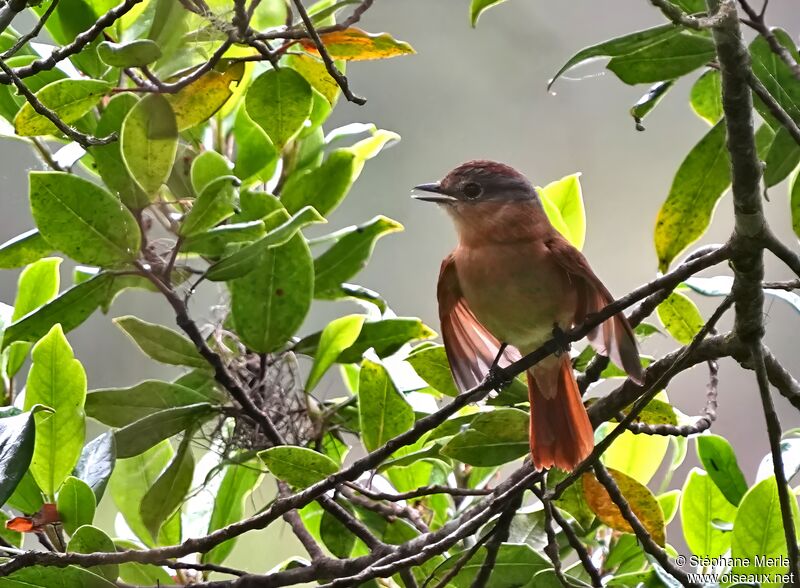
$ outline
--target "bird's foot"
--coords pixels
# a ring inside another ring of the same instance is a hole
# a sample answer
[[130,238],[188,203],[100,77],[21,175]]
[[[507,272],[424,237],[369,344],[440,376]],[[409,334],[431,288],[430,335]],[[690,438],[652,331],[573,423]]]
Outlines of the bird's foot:
[[501,343],[500,347],[497,354],[490,367],[486,377],[486,381],[492,389],[499,391],[507,386],[512,382],[513,378],[506,373],[505,369],[500,367],[499,363],[508,345],[507,343]]
[[562,353],[569,353],[571,347],[571,343],[567,337],[565,333],[557,323],[554,323],[552,331],[552,337],[556,344],[557,348],[556,355],[560,355]]

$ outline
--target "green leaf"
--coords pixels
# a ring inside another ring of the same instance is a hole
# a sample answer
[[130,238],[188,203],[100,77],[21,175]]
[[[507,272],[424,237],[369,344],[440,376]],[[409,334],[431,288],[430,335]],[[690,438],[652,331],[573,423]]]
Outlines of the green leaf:
[[116,459],[116,450],[113,432],[107,431],[85,445],[73,472],[74,476],[85,482],[93,490],[98,504],[104,493],[115,465]]
[[67,290],[54,299],[37,310],[25,316],[8,327],[5,331],[3,341],[4,347],[16,341],[25,341],[34,342],[43,336],[58,322],[66,333],[82,324],[107,297],[108,290],[114,279],[111,274],[100,273],[94,277]]
[[364,224],[343,230],[342,234],[332,246],[314,260],[315,280],[315,298],[336,298],[341,296],[341,284],[349,280],[365,267],[378,239],[387,234],[399,231],[403,228],[401,224],[384,216],[378,216]]
[[618,76],[626,84],[650,83],[678,78],[708,63],[715,55],[714,45],[709,35],[700,35],[686,31],[682,31],[675,35],[669,36],[637,51],[612,58],[606,67]]
[[[678,419],[672,406],[666,400],[666,396],[661,392],[657,397],[649,401],[636,417],[635,421],[656,425],[663,424],[678,425]],[[629,414],[632,404],[620,411],[625,415]]]
[[294,174],[288,179],[282,191],[281,201],[291,215],[306,206],[313,206],[321,215],[326,216],[338,206],[347,194],[354,180],[358,158],[353,152],[347,149],[336,149],[330,153],[325,161],[319,167]]
[[[37,92],[36,96],[42,104],[54,112],[64,123],[68,124],[76,122],[92,109],[108,91],[113,85],[107,81],[84,79],[64,79],[50,83]],[[50,120],[35,111],[30,103],[26,102],[14,118],[14,125],[16,133],[21,136],[57,135],[61,133]]]
[[[263,476],[260,463],[254,460],[239,464],[235,463],[227,466],[214,502],[214,506],[207,531],[210,533],[243,519],[245,502],[250,494],[260,485]],[[236,540],[235,538],[218,545],[201,556],[202,563],[212,563],[219,564],[223,563],[233,550]]]
[[[649,489],[624,473],[609,469],[608,471],[616,483],[631,509],[655,542],[662,547],[665,545],[665,526],[663,513],[656,499]],[[613,529],[624,532],[633,533],[632,529],[609,495],[604,486],[590,472],[582,475],[584,494],[587,502],[592,510],[602,522]]]
[[113,195],[95,184],[72,174],[57,172],[30,172],[29,177],[29,195],[32,213],[38,228],[46,241],[78,262],[102,267],[115,266],[132,261],[138,255],[141,241],[140,231],[135,219]]
[[142,498],[140,509],[141,520],[152,536],[157,537],[161,527],[182,504],[191,485],[194,469],[194,461],[190,445],[191,437],[187,432],[176,454],[170,463]]
[[269,231],[264,237],[244,247],[235,253],[211,266],[206,275],[209,280],[216,281],[226,281],[245,276],[258,267],[263,267],[264,257],[272,248],[281,247],[292,239],[300,229],[314,223],[326,222],[324,218],[311,207],[304,207],[293,216],[274,229]]
[[[498,550],[491,583],[487,584],[493,588],[512,588],[529,585],[533,577],[539,572],[553,566],[550,562],[527,545],[503,543]],[[486,547],[481,547],[466,563],[458,574],[449,583],[456,588],[469,588],[482,567],[486,556]],[[455,552],[440,566],[436,569],[432,581],[432,585],[438,582],[467,554],[464,552]]]
[[7,502],[8,506],[15,508],[24,513],[37,513],[44,503],[41,489],[38,486],[29,470],[28,470],[19,482],[14,492]]
[[55,412],[40,412],[35,415],[36,425],[36,436],[33,457],[30,469],[38,485],[48,497],[54,497],[58,488],[72,471],[80,456],[84,442],[85,422],[83,409],[86,392],[86,374],[80,362],[74,358],[72,349],[64,336],[61,326],[57,325],[33,347],[32,357],[33,361],[26,384],[25,407],[28,411],[38,404],[50,407]]
[[330,458],[322,454],[307,448],[290,446],[278,446],[261,451],[258,455],[273,475],[277,478],[296,488],[306,488],[326,478],[339,470],[338,465]]
[[300,131],[311,113],[313,98],[312,88],[302,75],[291,69],[285,67],[278,70],[269,70],[254,80],[247,92],[245,106],[251,119],[264,129],[274,145],[280,149]]
[[90,487],[80,479],[70,476],[67,477],[58,494],[57,501],[57,509],[61,517],[62,524],[69,535],[73,535],[82,525],[90,525],[94,518],[96,506],[96,498]]
[[[123,160],[120,141],[115,141],[104,145],[91,146],[88,151],[94,159],[97,171],[110,191],[116,194],[127,207],[133,210],[139,210],[150,204],[150,198],[135,181]],[[138,98],[130,93],[122,93],[112,97],[106,105],[98,121],[96,133],[100,135],[107,135],[113,133],[120,133],[123,122],[130,111],[138,103]]]
[[0,511],[0,538],[6,542],[8,546],[19,549],[22,547],[24,539],[23,533],[14,531],[6,527],[6,524],[12,517],[4,511]]
[[654,238],[659,261],[659,271],[666,272],[674,258],[703,235],[710,223],[714,208],[731,183],[729,156],[726,147],[726,132],[724,120],[714,126],[692,149],[683,161],[676,174],[667,198],[658,214]]
[[149,415],[169,408],[207,402],[208,398],[204,395],[189,388],[177,384],[154,380],[146,380],[130,388],[115,388],[92,391],[87,394],[85,407],[87,415],[111,427],[123,427]]
[[581,188],[579,178],[581,173],[576,173],[550,183],[538,191],[549,220],[558,231],[578,249],[582,249],[585,240],[586,222]]
[[266,179],[272,176],[277,159],[278,153],[267,135],[261,127],[254,123],[247,113],[246,109],[243,104],[238,109],[233,128],[233,134],[237,149],[233,173],[244,182],[256,176]]
[[115,43],[107,41],[100,43],[97,48],[97,52],[100,59],[110,66],[123,68],[130,67],[139,67],[147,65],[157,60],[161,57],[161,51],[158,45],[153,41],[146,39],[140,39],[124,43]]
[[800,174],[796,174],[791,184],[790,199],[790,209],[791,213],[792,227],[796,236],[800,237]]
[[365,359],[361,365],[358,396],[359,400],[359,418],[362,442],[368,451],[372,451],[382,446],[390,439],[410,429],[414,423],[414,411],[403,396],[397,391],[386,370],[382,365]]
[[525,544],[537,551],[543,552],[548,543],[545,522],[545,514],[543,508],[532,512],[517,513],[512,519],[510,524],[508,542],[518,544]]
[[209,403],[200,403],[191,405],[167,409],[147,416],[114,432],[118,457],[123,458],[133,457],[149,449],[161,441],[167,439],[192,426],[200,424],[209,418],[215,412]]
[[680,508],[681,516],[681,523],[685,539],[690,550],[699,557],[717,557],[723,554],[731,547],[731,533],[719,530],[711,522],[717,520],[732,522],[736,514],[736,507],[728,502],[707,473],[695,467],[689,474],[683,488]]
[[676,341],[687,346],[701,329],[705,323],[697,307],[691,299],[679,292],[674,292],[657,307],[658,317],[664,327]]
[[[791,69],[771,49],[768,42],[761,35],[757,35],[750,46],[753,72],[784,111],[795,121],[800,120],[800,85]],[[792,36],[784,30],[779,28],[770,29],[778,42],[786,48],[795,61],[800,61],[800,56]],[[763,119],[775,130],[780,126],[769,109],[760,99],[756,98],[754,102],[757,110]]]
[[241,223],[226,224],[185,239],[181,245],[181,252],[192,252],[211,257],[222,257],[232,245],[252,242],[264,237],[266,232],[264,222],[259,220]]
[[178,130],[175,115],[167,99],[157,92],[147,95],[131,108],[123,122],[120,135],[120,145],[122,156],[128,171],[145,193],[154,195],[170,175],[177,150]]
[[698,458],[711,479],[722,494],[732,505],[738,506],[748,487],[743,474],[739,466],[733,449],[729,442],[721,436],[710,434],[705,434],[696,437]]
[[444,347],[440,345],[424,347],[411,353],[406,360],[424,381],[439,392],[448,396],[458,396],[458,390],[455,384]]
[[[579,478],[565,490],[559,499],[554,503],[558,508],[570,514],[583,529],[589,529],[595,519],[595,515],[587,503],[584,493],[582,479]],[[548,471],[547,480],[547,488],[552,489],[567,476],[567,472],[557,468],[553,468]]]
[[354,343],[360,333],[365,317],[361,315],[347,315],[333,320],[323,329],[312,367],[307,380],[305,389],[307,393],[311,392],[316,386],[324,374],[337,359],[342,351]]
[[[330,512],[326,511],[322,513],[320,521],[319,535],[322,542],[335,558],[345,559],[349,558],[356,543],[356,537],[334,516]],[[348,510],[352,510],[348,503],[341,504],[341,506]]]
[[283,346],[302,324],[311,305],[314,277],[310,251],[302,235],[297,234],[281,246],[263,250],[258,257],[255,269],[244,276],[230,282],[232,316],[237,332],[245,344],[254,351],[265,353],[271,352]]
[[696,80],[692,87],[690,95],[690,103],[691,107],[697,116],[706,121],[709,125],[714,126],[721,120],[723,115],[721,91],[721,80],[719,70],[708,69]]
[[452,437],[441,450],[442,454],[453,458],[473,466],[487,467],[505,464],[525,455],[529,452],[528,425],[528,413],[512,408],[501,408],[486,413],[482,413],[473,420],[468,429]]
[[[67,547],[67,553],[85,553],[112,552],[116,551],[114,543],[105,532],[98,528],[88,524],[77,529],[71,537]],[[119,575],[119,566],[116,564],[107,564],[99,566],[94,566],[87,569],[105,578],[111,582],[116,582]]]
[[164,326],[144,321],[134,316],[129,315],[116,318],[113,322],[129,336],[133,341],[146,355],[159,362],[168,364],[201,368],[209,368],[209,365],[197,350],[195,346],[191,341],[174,331]]
[[116,506],[133,532],[148,546],[152,546],[156,543],[142,521],[140,513],[140,507],[142,499],[171,459],[174,453],[169,441],[164,440],[143,453],[128,459],[119,459],[110,480],[110,491]]
[[[774,564],[787,560],[787,551],[776,479],[772,476],[760,482],[748,490],[739,505],[734,522],[731,540],[731,558],[746,558],[749,566],[734,565],[732,572],[738,574],[785,574],[788,567]],[[798,511],[796,499],[790,489],[789,495],[793,521],[796,531],[798,526]]]
[[[321,59],[305,54],[294,54],[289,56],[288,62],[290,66],[304,77],[309,84],[327,100],[329,104],[334,105],[340,93],[340,87],[333,77],[330,76],[325,65]],[[343,63],[338,65],[341,72]]]
[[642,124],[643,119],[655,108],[673,85],[675,80],[658,82],[651,87],[634,105],[630,110],[630,114],[634,119],[637,131],[644,131],[645,127]]
[[181,132],[196,126],[206,121],[221,109],[235,92],[229,88],[232,82],[239,83],[244,75],[246,65],[242,62],[234,63],[223,72],[211,70],[187,86],[175,93],[165,95],[166,99],[171,105],[176,118],[177,129]]
[[62,568],[39,566],[33,566],[16,571],[7,576],[0,578],[0,588],[70,588],[74,587],[87,588],[115,588],[116,584],[110,582],[105,578],[90,571],[73,566]]
[[34,452],[35,424],[32,413],[24,413],[0,418],[0,461],[0,504],[5,504],[12,495],[28,469]]
[[[27,102],[24,96],[18,94],[12,83],[0,88],[0,116],[11,122],[25,103]],[[56,68],[50,70],[46,70],[25,78],[25,84],[31,92],[35,93],[48,84],[66,78],[66,74],[60,70]],[[16,68],[29,66],[38,59],[39,55],[18,55],[5,60],[7,65],[11,68]]]
[[603,455],[603,463],[608,467],[624,473],[644,485],[648,483],[658,470],[666,454],[669,443],[668,437],[657,435],[638,435],[626,430],[612,442],[610,446]]
[[41,235],[38,230],[32,229],[21,234],[1,244],[0,245],[0,269],[10,269],[25,266],[52,253],[53,248]]
[[682,494],[681,491],[676,489],[661,494],[656,497],[664,515],[665,524],[669,524],[673,519],[678,510],[680,498]]
[[481,14],[486,10],[501,3],[506,0],[471,0],[470,11],[470,21],[472,26],[476,27]]
[[234,208],[236,204],[239,180],[233,176],[223,176],[208,183],[195,201],[189,213],[184,217],[179,230],[179,235],[186,237],[193,236],[210,229],[234,214]]
[[[175,585],[175,582],[165,569],[154,565],[146,564],[142,564],[135,562],[128,562],[119,565],[119,577],[122,582],[134,585],[157,586],[170,586]],[[114,544],[117,550],[132,550],[137,551],[141,549],[140,545],[136,542],[119,539],[115,539]]]
[[766,187],[770,187],[776,185],[790,175],[800,162],[800,146],[787,130],[781,126],[777,132],[765,159],[764,180]]
[[191,181],[193,189],[196,194],[201,194],[210,183],[224,176],[230,176],[232,167],[227,158],[215,151],[202,151],[192,162],[190,172]]

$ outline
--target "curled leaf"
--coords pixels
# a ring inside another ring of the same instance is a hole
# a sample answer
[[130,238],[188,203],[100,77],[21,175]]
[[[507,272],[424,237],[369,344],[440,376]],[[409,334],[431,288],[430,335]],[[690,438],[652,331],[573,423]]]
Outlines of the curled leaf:
[[[334,59],[350,61],[384,59],[403,55],[414,54],[414,50],[408,43],[397,40],[387,33],[373,34],[368,33],[358,28],[353,27],[340,31],[336,31],[319,35],[330,56]],[[304,40],[300,42],[306,51],[319,54],[312,40]]]

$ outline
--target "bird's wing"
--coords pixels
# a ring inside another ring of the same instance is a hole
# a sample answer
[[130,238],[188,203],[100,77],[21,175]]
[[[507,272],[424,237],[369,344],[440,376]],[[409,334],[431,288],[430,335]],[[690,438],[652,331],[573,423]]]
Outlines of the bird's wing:
[[[450,255],[442,262],[437,291],[442,335],[447,355],[456,384],[462,392],[470,389],[482,382],[498,353],[500,348],[500,343],[475,317],[462,293],[456,269],[454,257]],[[505,349],[500,365],[504,367],[520,358],[519,352],[510,346]]]
[[[567,273],[578,294],[578,307],[575,318],[576,323],[582,322],[587,315],[598,312],[615,299],[593,271],[583,254],[562,237],[558,235],[546,242],[546,246],[552,251],[553,257]],[[594,329],[588,336],[589,341],[598,353],[609,357],[613,362],[626,371],[632,380],[638,383],[643,383],[643,374],[634,333],[623,313],[618,313]]]

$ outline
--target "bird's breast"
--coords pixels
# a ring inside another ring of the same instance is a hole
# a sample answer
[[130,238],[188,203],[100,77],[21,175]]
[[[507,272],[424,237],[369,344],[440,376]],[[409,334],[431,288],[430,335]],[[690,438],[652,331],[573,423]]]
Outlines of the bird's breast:
[[509,243],[490,243],[480,246],[459,246],[454,253],[457,273],[464,297],[478,320],[499,340],[514,345],[524,352],[533,350],[551,337],[554,323],[564,329],[569,328],[574,319],[577,297],[568,275],[553,258],[552,253],[541,240]]

